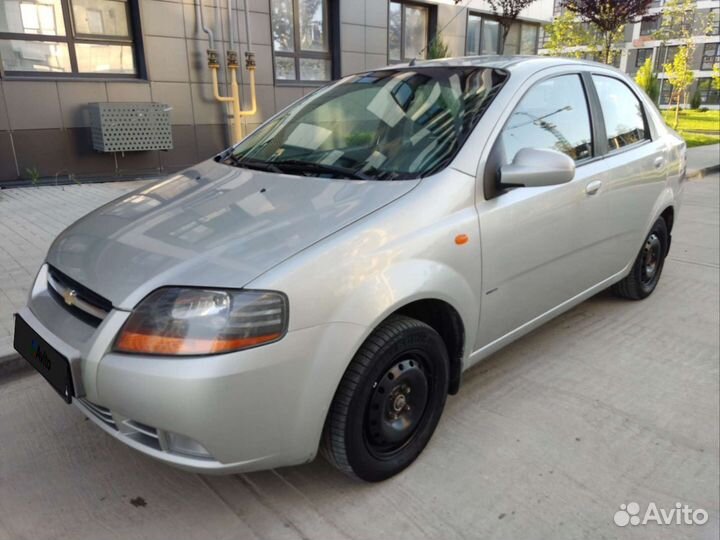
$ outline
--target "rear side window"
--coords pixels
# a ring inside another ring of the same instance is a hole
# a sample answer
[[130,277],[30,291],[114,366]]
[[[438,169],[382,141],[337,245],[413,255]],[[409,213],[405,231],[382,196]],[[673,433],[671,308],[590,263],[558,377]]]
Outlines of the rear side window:
[[524,148],[552,149],[566,154],[576,161],[592,157],[592,141],[590,115],[583,85],[578,74],[559,76],[540,82],[526,93],[512,114],[499,139],[504,154],[502,162],[511,163],[518,151]]
[[597,90],[603,113],[606,132],[610,151],[616,150],[649,138],[646,128],[644,109],[640,101],[627,85],[612,77],[597,75],[593,75],[593,80]]

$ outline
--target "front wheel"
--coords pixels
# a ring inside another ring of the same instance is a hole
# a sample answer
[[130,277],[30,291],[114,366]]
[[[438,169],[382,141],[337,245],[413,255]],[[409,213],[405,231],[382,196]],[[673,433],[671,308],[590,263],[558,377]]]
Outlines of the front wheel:
[[448,354],[443,340],[434,329],[422,322],[405,316],[392,316],[381,324],[366,340],[348,367],[337,390],[327,418],[321,450],[328,461],[344,473],[371,482],[384,480],[398,473],[411,464],[422,451],[433,433],[443,410],[448,390]]
[[669,237],[665,221],[662,217],[657,220],[646,238],[631,270],[628,276],[614,286],[614,291],[621,297],[634,300],[638,300],[646,298],[654,291],[660,278],[669,246]]

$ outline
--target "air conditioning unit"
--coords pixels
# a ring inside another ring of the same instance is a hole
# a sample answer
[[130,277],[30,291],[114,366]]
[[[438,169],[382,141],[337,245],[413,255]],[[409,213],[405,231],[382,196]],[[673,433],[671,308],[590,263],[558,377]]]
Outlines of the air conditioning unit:
[[163,150],[173,149],[172,133],[170,119],[170,106],[164,104],[152,102],[120,102],[118,103],[89,103],[90,120],[93,148],[100,152],[121,152]]

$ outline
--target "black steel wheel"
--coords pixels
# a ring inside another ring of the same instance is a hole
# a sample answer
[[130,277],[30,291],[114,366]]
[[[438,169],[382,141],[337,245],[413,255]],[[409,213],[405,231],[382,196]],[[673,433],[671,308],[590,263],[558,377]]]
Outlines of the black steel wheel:
[[655,223],[648,234],[629,274],[621,281],[614,286],[615,293],[624,298],[638,300],[648,297],[655,290],[660,278],[669,246],[669,236],[664,218],[659,218]]
[[392,316],[378,327],[367,339],[349,366],[339,386],[328,414],[322,444],[322,454],[335,466],[346,474],[368,481],[380,481],[396,474],[411,464],[422,451],[432,435],[441,415],[448,392],[448,358],[445,344],[435,330],[424,323],[405,316]]

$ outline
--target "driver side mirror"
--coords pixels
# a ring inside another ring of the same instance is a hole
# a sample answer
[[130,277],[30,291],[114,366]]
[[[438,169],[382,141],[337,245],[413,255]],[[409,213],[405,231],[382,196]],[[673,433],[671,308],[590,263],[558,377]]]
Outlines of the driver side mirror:
[[551,149],[523,148],[516,155],[511,163],[500,167],[500,187],[538,187],[562,184],[571,181],[575,175],[575,161],[565,154]]

